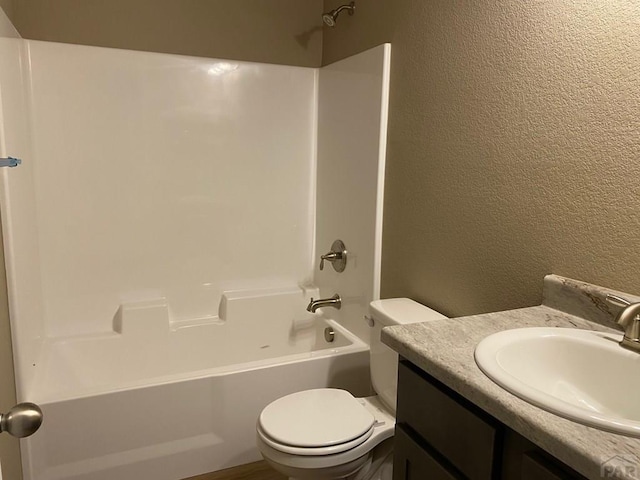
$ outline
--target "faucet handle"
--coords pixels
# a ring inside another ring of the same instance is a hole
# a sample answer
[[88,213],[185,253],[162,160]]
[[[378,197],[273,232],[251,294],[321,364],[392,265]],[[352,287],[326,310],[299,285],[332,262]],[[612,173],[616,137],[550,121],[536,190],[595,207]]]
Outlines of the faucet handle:
[[331,252],[321,256],[320,270],[324,270],[324,261],[326,260],[332,263],[342,258],[342,253],[340,252]]
[[616,316],[615,321],[624,331],[623,339],[619,344],[623,347],[640,354],[640,302],[631,302],[626,299],[609,293],[606,297],[606,301],[611,304],[622,308]]
[[607,294],[605,298],[606,301],[612,305],[620,307],[626,307],[632,304],[633,303],[624,298],[617,295],[611,294]]
[[634,334],[635,342],[640,342],[640,327],[639,323],[640,317],[640,302],[631,302],[624,298],[613,294],[608,294],[605,300],[611,304],[622,308],[614,320],[626,330],[625,337],[629,337]]
[[344,244],[341,240],[337,240],[332,243],[331,250],[328,254],[321,255],[320,270],[324,270],[324,261],[326,260],[332,263],[334,270],[339,273],[344,271],[346,267],[347,259],[347,252],[346,248]]

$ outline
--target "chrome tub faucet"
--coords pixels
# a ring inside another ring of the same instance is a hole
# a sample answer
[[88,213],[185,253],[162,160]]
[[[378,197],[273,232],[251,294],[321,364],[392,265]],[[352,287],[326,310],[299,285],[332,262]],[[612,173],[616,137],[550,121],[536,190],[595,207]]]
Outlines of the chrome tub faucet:
[[331,307],[335,308],[339,310],[342,302],[339,294],[335,294],[332,298],[314,300],[312,297],[307,307],[307,311],[312,312],[310,313],[315,313],[318,308]]

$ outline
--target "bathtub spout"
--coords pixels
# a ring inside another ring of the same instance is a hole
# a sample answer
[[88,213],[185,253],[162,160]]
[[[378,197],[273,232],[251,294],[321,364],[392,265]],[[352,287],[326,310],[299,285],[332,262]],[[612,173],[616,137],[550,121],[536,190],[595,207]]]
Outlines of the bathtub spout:
[[315,300],[312,297],[310,302],[307,307],[307,311],[315,313],[318,308],[327,307],[331,307],[335,308],[339,310],[341,307],[341,298],[339,294],[335,294],[332,298]]

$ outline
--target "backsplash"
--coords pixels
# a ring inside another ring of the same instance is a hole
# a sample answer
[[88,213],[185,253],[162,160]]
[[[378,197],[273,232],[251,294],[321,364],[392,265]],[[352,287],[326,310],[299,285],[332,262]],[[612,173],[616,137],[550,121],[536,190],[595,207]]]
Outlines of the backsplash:
[[614,319],[621,308],[610,304],[605,299],[607,294],[613,294],[618,295],[632,302],[640,302],[640,296],[630,294],[572,279],[551,274],[544,277],[543,300],[542,304],[569,314],[581,317],[608,327],[620,329]]

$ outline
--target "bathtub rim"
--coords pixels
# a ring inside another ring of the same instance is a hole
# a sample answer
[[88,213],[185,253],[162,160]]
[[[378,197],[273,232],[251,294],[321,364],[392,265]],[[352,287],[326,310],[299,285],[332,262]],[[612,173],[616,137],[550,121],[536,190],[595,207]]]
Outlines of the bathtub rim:
[[322,318],[323,322],[337,331],[350,341],[350,345],[332,348],[329,343],[327,348],[305,352],[223,366],[207,368],[172,374],[158,376],[123,383],[116,386],[88,388],[75,393],[65,393],[57,395],[43,395],[35,389],[26,398],[41,405],[53,404],[59,402],[96,397],[131,390],[152,388],[157,386],[175,384],[180,382],[230,374],[244,371],[265,369],[274,365],[313,361],[314,359],[359,352],[369,350],[369,345],[356,335],[332,318]]

